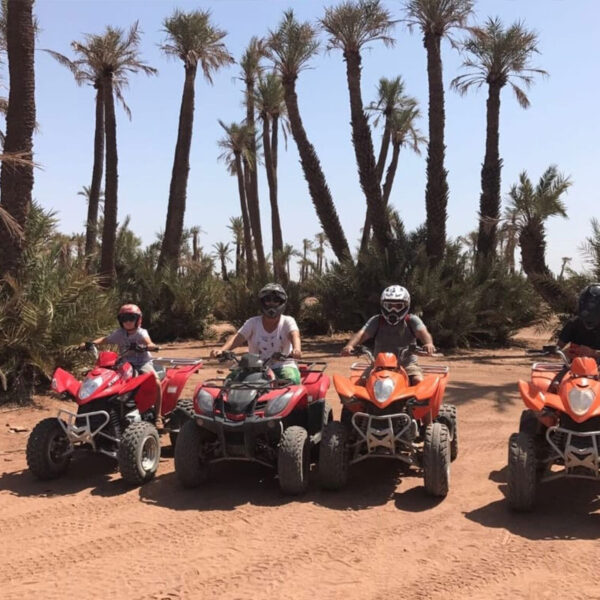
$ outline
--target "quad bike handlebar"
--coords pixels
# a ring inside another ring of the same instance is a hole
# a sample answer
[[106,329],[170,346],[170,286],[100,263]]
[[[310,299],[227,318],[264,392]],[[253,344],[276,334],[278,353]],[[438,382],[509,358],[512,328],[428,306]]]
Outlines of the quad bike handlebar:
[[[435,353],[430,356],[424,348],[415,344],[411,344],[402,350],[399,359],[401,360],[405,358],[407,354],[415,354],[419,356],[424,356],[443,357],[442,353]],[[374,362],[375,358],[370,349],[363,345],[359,345],[354,348],[350,354],[356,356],[366,356],[372,364]]]
[[569,367],[571,364],[571,362],[564,352],[556,345],[545,345],[540,349],[535,349],[527,350],[526,353],[527,356],[555,356],[561,359],[565,366]]
[[[234,361],[237,365],[240,363],[243,355],[238,354],[232,351],[224,351],[217,355],[217,360],[220,362]],[[291,355],[288,355],[278,352],[272,354],[269,358],[265,360],[263,364],[266,365],[271,361],[284,360],[291,358]]]
[[[153,351],[159,351],[160,347],[156,345],[151,345],[135,343],[131,343],[127,349],[119,355],[117,361],[123,359],[126,354],[131,351],[142,353],[150,350]],[[94,342],[88,341],[84,343],[82,350],[85,351],[90,352],[95,359],[99,358],[98,357],[98,346]]]

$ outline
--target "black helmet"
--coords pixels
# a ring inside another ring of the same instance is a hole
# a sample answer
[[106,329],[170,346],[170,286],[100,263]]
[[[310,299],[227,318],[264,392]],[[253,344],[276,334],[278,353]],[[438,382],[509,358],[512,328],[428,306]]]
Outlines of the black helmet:
[[600,325],[600,283],[594,283],[587,286],[581,293],[579,297],[578,314],[584,325],[588,329],[594,329]]
[[266,284],[258,293],[262,313],[266,316],[273,318],[282,314],[288,297],[284,289],[281,285],[274,283]]

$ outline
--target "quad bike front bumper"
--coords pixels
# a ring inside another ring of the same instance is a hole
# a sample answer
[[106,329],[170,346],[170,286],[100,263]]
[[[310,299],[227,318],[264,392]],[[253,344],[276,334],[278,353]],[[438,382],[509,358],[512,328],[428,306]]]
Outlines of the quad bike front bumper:
[[62,409],[58,413],[57,418],[60,425],[66,435],[69,442],[71,452],[73,452],[76,446],[89,445],[94,451],[103,453],[114,458],[117,456],[116,450],[108,450],[99,446],[96,442],[97,436],[101,436],[118,445],[119,440],[107,434],[103,430],[110,420],[109,412],[102,410],[78,414]]
[[557,463],[563,465],[563,469],[559,471],[548,470],[546,474],[542,476],[541,481],[549,481],[561,478],[576,478],[596,480],[600,480],[600,431],[581,432],[568,429],[558,426],[552,426],[545,431],[546,439],[551,449],[551,455],[543,461],[550,467]]
[[356,463],[373,456],[391,458],[399,460],[410,465],[417,463],[415,448],[413,443],[418,434],[418,423],[406,413],[401,413],[378,416],[361,412],[357,412],[352,415],[351,424],[357,440],[350,444],[350,464]]

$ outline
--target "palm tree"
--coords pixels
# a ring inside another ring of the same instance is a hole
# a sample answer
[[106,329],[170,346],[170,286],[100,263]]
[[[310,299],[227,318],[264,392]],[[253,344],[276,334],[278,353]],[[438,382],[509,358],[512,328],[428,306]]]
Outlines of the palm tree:
[[572,263],[572,258],[570,257],[562,257],[561,260],[561,269],[558,278],[558,280],[562,281],[564,276],[564,272],[567,266],[571,261]]
[[308,276],[309,272],[308,271],[311,266],[314,266],[314,264],[308,257],[308,252],[313,249],[313,244],[312,240],[306,238],[302,240],[303,248],[300,263],[301,270],[300,275],[300,281],[304,282]]
[[290,262],[292,257],[299,256],[298,251],[294,249],[291,244],[285,244],[281,253],[281,259],[282,263],[286,265],[287,282],[290,280]]
[[229,243],[218,242],[212,246],[215,250],[215,254],[220,262],[221,270],[221,274],[223,281],[229,281],[226,265],[227,262],[232,262],[229,256],[231,252],[231,247],[230,249]]
[[323,232],[320,232],[315,235],[315,239],[317,246],[315,249],[316,259],[316,269],[318,274],[321,275],[323,271],[323,267],[325,250],[325,246],[327,242],[327,238]]
[[559,173],[557,167],[553,165],[546,170],[535,187],[534,187],[525,170],[519,175],[519,183],[512,186],[509,193],[511,203],[509,208],[515,211],[523,268],[535,289],[556,311],[567,312],[572,309],[572,297],[556,281],[546,263],[545,221],[552,216],[561,216],[566,218],[566,208],[562,199],[572,182]]
[[585,263],[589,265],[591,269],[591,275],[590,279],[596,280],[596,281],[600,280],[600,221],[596,218],[592,218],[591,221],[592,231],[592,235],[586,238],[580,248],[584,258]]
[[253,136],[253,132],[248,125],[242,125],[235,123],[228,125],[219,120],[219,123],[226,133],[225,137],[218,141],[218,145],[223,151],[218,159],[225,161],[231,174],[235,174],[237,177],[244,232],[244,243],[246,259],[246,275],[248,283],[254,279],[254,262],[252,244],[252,237],[246,196],[245,175],[242,163],[252,161],[249,139]]
[[[8,213],[20,231],[24,231],[31,205],[33,182],[34,184],[32,157],[34,128],[36,119],[34,61],[35,33],[33,14],[33,0],[8,0],[6,7],[6,43],[9,71],[9,103],[6,118],[6,135],[4,149],[5,154],[18,154],[21,160],[12,164],[2,160],[0,176],[0,192],[3,212]],[[4,219],[0,219],[0,235],[2,239],[0,246],[0,275],[17,273],[22,258],[23,248],[23,237],[19,235],[10,235],[10,230],[6,227]]]
[[477,255],[487,261],[495,254],[497,225],[500,217],[501,160],[499,154],[499,137],[500,93],[503,87],[510,84],[521,107],[526,109],[530,103],[523,89],[516,84],[514,79],[521,81],[528,87],[532,84],[534,74],[547,75],[545,71],[530,66],[529,62],[532,55],[538,52],[537,45],[538,39],[536,33],[527,30],[522,22],[517,22],[505,29],[499,18],[489,18],[484,27],[472,28],[469,39],[462,45],[468,55],[462,66],[469,71],[455,78],[451,85],[463,95],[472,87],[478,88],[485,84],[488,84],[486,149],[481,174],[480,219],[477,248]]
[[310,194],[322,227],[330,242],[332,249],[339,261],[351,261],[350,249],[339,219],[334,203],[314,147],[309,141],[301,119],[295,85],[300,71],[306,68],[308,62],[317,52],[319,45],[314,27],[308,22],[301,23],[297,21],[291,9],[284,12],[284,17],[276,31],[270,31],[268,42],[268,55],[273,62],[282,79],[284,90],[284,97],[293,136],[297,146],[305,178],[308,184]]
[[[260,62],[265,55],[265,42],[254,36],[250,41],[240,61],[241,73],[241,78],[244,82],[245,86],[246,124],[254,131],[256,130],[255,123],[255,87],[262,68]],[[246,191],[249,213],[257,258],[258,271],[261,281],[266,281],[267,275],[267,269],[262,238],[262,231],[260,217],[260,209],[258,191],[258,172],[255,166],[258,161],[254,160],[253,164],[249,164],[248,179],[249,187]],[[253,136],[250,140],[250,153],[256,157],[256,140]]]
[[398,163],[399,156],[401,148],[408,147],[418,154],[421,152],[420,146],[427,141],[416,127],[416,121],[420,116],[420,112],[418,108],[417,101],[411,98],[406,100],[405,105],[401,108],[394,111],[390,117],[390,136],[392,147],[392,155],[383,187],[383,201],[386,208],[389,203],[389,199]]
[[230,225],[226,226],[232,231],[234,237],[236,261],[235,264],[235,268],[236,278],[242,274],[244,258],[243,260],[244,244],[244,229],[242,217],[230,217]]
[[[84,43],[72,42],[71,46],[78,57],[72,61],[57,53],[51,52],[54,57],[73,71],[76,81],[92,83],[97,88],[95,151],[94,171],[91,188],[95,197],[97,187],[99,199],[101,172],[101,165],[97,159],[101,135],[97,124],[101,121],[101,106],[97,95],[101,95],[104,114],[104,138],[106,146],[105,198],[100,269],[104,286],[111,286],[115,272],[115,247],[117,228],[118,171],[118,159],[116,135],[115,96],[123,105],[129,117],[130,112],[123,99],[122,90],[127,84],[129,74],[141,72],[150,75],[157,74],[156,70],[143,62],[139,56],[140,33],[137,21],[127,32],[119,28],[107,27],[103,34],[86,34]],[[90,199],[90,205],[95,204],[96,218],[98,205],[95,200]],[[88,218],[88,225],[95,220]]]
[[429,92],[429,107],[428,111],[429,123],[426,195],[426,251],[432,265],[442,261],[445,249],[448,193],[447,172],[444,165],[445,157],[445,145],[444,138],[445,116],[441,52],[441,39],[449,36],[452,29],[464,27],[473,7],[473,0],[407,0],[405,4],[407,15],[407,22],[410,28],[417,26],[423,34],[423,41],[427,54],[427,65]]
[[[285,280],[285,265],[281,261],[281,252],[283,248],[283,242],[278,202],[277,162],[276,151],[277,130],[279,125],[279,119],[285,116],[284,92],[280,77],[272,71],[259,79],[255,96],[256,107],[263,126],[262,131],[262,139],[271,208],[272,249],[274,274],[276,281]],[[272,147],[275,141],[275,148]],[[271,123],[273,128],[271,132]]]
[[182,236],[186,203],[190,151],[192,138],[195,102],[195,80],[199,64],[206,80],[212,85],[212,74],[222,67],[231,64],[234,60],[222,41],[227,33],[211,24],[209,11],[198,10],[187,12],[177,10],[163,22],[163,30],[167,37],[166,41],[161,47],[167,56],[179,58],[183,64],[185,76],[179,118],[178,133],[173,164],[164,237],[158,267],[162,268],[168,264],[176,265],[179,258]]
[[[111,50],[110,45],[104,37],[99,35],[86,35],[84,42],[72,41],[71,46],[76,58],[72,60],[62,54],[51,50],[45,50],[61,64],[71,71],[78,85],[90,85],[96,90],[95,111],[95,126],[92,177],[88,195],[88,212],[86,226],[86,267],[89,268],[91,260],[96,248],[98,224],[98,213],[102,195],[101,187],[104,164],[105,140],[105,124],[104,91],[103,84],[106,66],[112,59],[107,59],[108,54]],[[122,94],[123,88],[127,86],[127,66],[122,65],[113,72],[113,85],[116,97],[123,107],[128,117],[132,116]]]
[[189,232],[192,238],[192,260],[195,262],[199,262],[200,257],[199,236],[202,230],[199,226],[194,226],[190,228]]
[[515,259],[514,255],[517,243],[519,229],[518,228],[517,221],[518,213],[516,209],[510,207],[506,207],[504,213],[504,219],[501,228],[501,234],[505,237],[504,252],[504,257],[510,273],[515,273]]
[[[381,118],[384,118],[384,128],[376,168],[377,175],[380,186],[391,141],[390,119],[394,111],[402,107],[407,98],[404,94],[404,84],[401,77],[399,76],[391,80],[383,77],[379,81],[377,93],[378,99],[367,106],[367,110],[377,115],[373,121],[373,125],[377,127]],[[368,211],[367,212],[364,223],[360,249],[361,253],[365,251],[368,245],[370,237],[371,227]]]
[[376,240],[381,249],[387,249],[391,241],[391,233],[381,194],[380,179],[377,171],[371,132],[363,105],[361,90],[361,51],[366,44],[379,40],[387,46],[392,46],[395,40],[389,35],[395,23],[391,18],[391,13],[382,7],[379,0],[349,0],[325,11],[325,15],[320,21],[323,28],[329,35],[328,49],[338,48],[342,50],[345,61],[351,112],[352,138],[359,172],[360,183],[366,198],[367,210]]

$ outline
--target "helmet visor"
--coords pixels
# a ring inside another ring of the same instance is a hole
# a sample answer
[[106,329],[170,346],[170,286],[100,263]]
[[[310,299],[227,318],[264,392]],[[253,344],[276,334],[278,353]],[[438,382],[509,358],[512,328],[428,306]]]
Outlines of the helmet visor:
[[120,323],[127,322],[136,322],[139,317],[139,315],[132,313],[126,313],[118,315],[118,319]]
[[284,301],[280,295],[273,293],[265,295],[261,298],[261,302],[265,305],[272,306],[278,306],[284,303]]
[[408,302],[401,300],[387,300],[382,302],[382,307],[386,312],[391,313],[396,313],[400,314],[408,309]]

